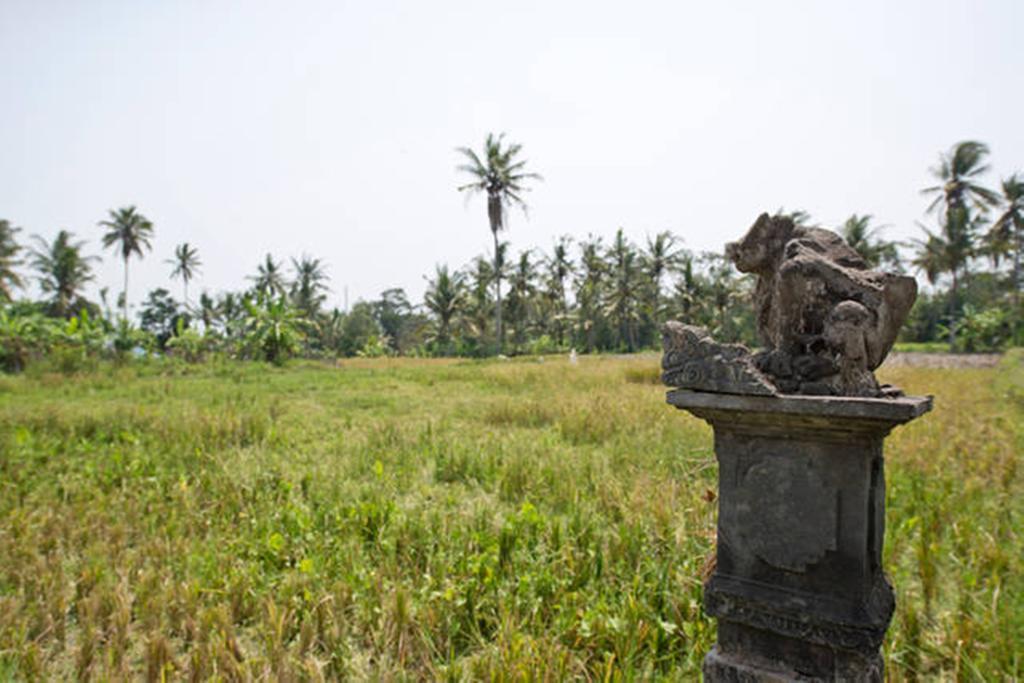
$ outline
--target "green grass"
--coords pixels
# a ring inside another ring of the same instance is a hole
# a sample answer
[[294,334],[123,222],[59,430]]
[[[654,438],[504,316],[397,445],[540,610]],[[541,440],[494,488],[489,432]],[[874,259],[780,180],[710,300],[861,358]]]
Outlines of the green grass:
[[[700,609],[701,583],[713,550],[716,472],[708,426],[665,405],[654,357],[503,362],[359,360],[333,366],[299,363],[284,369],[242,364],[128,366],[69,377],[41,372],[0,381],[0,679],[392,679],[694,679],[715,631]],[[916,393],[936,393],[936,412],[895,432],[888,442],[889,522],[885,559],[900,599],[884,652],[892,678],[1012,679],[1023,674],[1024,608],[1021,454],[1024,449],[1024,368],[1019,354],[1011,354],[999,370],[889,370],[883,378]]]

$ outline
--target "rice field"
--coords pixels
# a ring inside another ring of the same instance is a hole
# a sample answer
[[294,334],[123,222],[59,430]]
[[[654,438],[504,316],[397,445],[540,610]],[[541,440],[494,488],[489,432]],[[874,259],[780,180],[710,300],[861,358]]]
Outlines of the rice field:
[[[709,427],[665,405],[655,356],[489,361],[382,359],[275,367],[224,361],[195,366],[151,362],[67,375],[42,369],[0,380],[0,680],[601,680],[694,680],[716,631],[701,609],[701,584],[713,552],[717,480]],[[884,650],[890,680],[1013,680],[1024,677],[1024,355],[1011,353],[996,368],[883,368],[881,379],[937,398],[934,412],[894,433],[887,442],[888,512],[885,564],[897,591],[897,608]]]

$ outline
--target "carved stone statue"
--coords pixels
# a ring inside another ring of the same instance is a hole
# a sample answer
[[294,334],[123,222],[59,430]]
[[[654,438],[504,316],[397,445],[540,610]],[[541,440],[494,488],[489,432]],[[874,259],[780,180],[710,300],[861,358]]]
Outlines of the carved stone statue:
[[[879,386],[872,373],[886,357],[916,298],[917,288],[914,278],[893,273],[874,271],[839,235],[824,229],[798,226],[788,217],[762,214],[741,240],[726,245],[726,255],[740,271],[757,275],[754,302],[758,331],[766,348],[750,357],[750,362],[780,393],[872,397],[898,395],[898,389]],[[682,348],[699,349],[683,340],[676,329],[666,328],[664,366],[666,384],[679,377],[683,365],[689,363],[694,376],[693,364],[710,355],[705,347],[691,359]],[[686,388],[733,393],[763,393],[722,387],[720,382],[706,382],[703,386],[690,382]],[[733,350],[729,352],[732,366],[746,362]],[[706,371],[708,377],[722,371]]]

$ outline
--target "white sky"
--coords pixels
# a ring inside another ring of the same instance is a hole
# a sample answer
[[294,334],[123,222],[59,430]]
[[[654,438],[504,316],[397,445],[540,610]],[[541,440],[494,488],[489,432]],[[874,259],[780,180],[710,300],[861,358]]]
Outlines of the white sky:
[[[70,229],[100,253],[98,221],[112,208],[135,203],[157,226],[153,252],[132,267],[132,302],[159,285],[180,293],[164,261],[183,240],[197,245],[204,265],[190,292],[239,289],[268,250],[280,259],[307,253],[328,261],[336,303],[347,284],[352,302],[400,285],[418,302],[436,262],[459,266],[491,248],[484,200],[457,194],[456,145],[479,147],[487,131],[506,132],[545,180],[528,195],[530,218],[514,215],[508,235],[513,248],[549,247],[557,234],[611,236],[620,225],[633,240],[670,228],[693,250],[714,249],[742,232],[762,210],[803,208],[829,226],[856,212],[874,214],[897,239],[916,235],[927,202],[919,193],[940,153],[961,139],[979,139],[992,147],[990,185],[1024,166],[1024,46],[1024,2],[828,2],[385,2],[67,2],[0,0],[0,217],[50,239],[60,227]],[[107,251],[97,280],[116,296],[122,277],[120,260]]]

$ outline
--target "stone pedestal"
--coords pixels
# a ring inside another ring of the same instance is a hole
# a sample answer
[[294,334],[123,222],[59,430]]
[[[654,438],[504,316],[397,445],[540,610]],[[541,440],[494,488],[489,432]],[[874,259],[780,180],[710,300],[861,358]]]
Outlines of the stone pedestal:
[[719,470],[719,510],[716,568],[704,588],[705,611],[718,619],[718,641],[703,663],[706,681],[883,681],[883,666],[879,650],[894,608],[893,591],[881,567],[885,517],[883,440],[891,429],[931,410],[931,397],[872,399],[797,396],[748,396],[677,390],[668,393],[668,402],[708,421],[713,426]]

